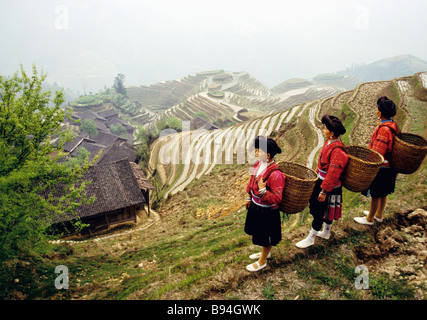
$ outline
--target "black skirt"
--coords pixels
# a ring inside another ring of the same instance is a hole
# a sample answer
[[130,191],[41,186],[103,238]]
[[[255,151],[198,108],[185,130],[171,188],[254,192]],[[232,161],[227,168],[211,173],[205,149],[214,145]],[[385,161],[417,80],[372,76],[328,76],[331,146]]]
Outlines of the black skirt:
[[[325,201],[321,202],[318,201],[318,196],[322,189],[321,186],[324,180],[318,179],[313,189],[313,191],[309,201],[309,205],[310,213],[314,218],[312,224],[313,229],[319,232],[324,221],[325,221],[329,224],[341,217],[342,191],[342,186],[334,188],[329,192],[327,192]],[[339,208],[339,211],[335,210]]]
[[275,246],[280,242],[282,238],[281,231],[281,223],[280,212],[279,208],[275,209],[265,208],[257,205],[253,203],[251,203],[247,213],[244,230],[247,234],[252,236],[252,242],[253,244],[265,247],[272,245]]
[[369,198],[369,194],[373,198],[377,198],[384,197],[394,192],[395,188],[397,173],[395,169],[391,167],[382,167],[379,171],[375,178],[368,189],[361,193]]

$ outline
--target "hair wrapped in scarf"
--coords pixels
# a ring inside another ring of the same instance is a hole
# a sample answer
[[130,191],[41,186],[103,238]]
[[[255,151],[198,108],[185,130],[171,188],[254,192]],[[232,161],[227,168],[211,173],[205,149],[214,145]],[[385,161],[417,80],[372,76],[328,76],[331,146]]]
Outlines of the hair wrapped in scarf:
[[394,117],[396,114],[397,109],[395,103],[391,100],[386,97],[387,96],[381,96],[377,101],[377,105],[378,109],[384,117],[389,118]]
[[339,136],[347,132],[346,131],[346,130],[342,123],[337,117],[330,115],[324,115],[321,120],[324,125],[325,123],[325,125],[329,131],[333,132],[336,136]]
[[255,139],[254,143],[255,149],[260,149],[264,151],[265,153],[269,153],[272,159],[276,154],[280,154],[282,151],[278,145],[277,145],[276,141],[270,138],[266,138],[265,136],[257,136]]

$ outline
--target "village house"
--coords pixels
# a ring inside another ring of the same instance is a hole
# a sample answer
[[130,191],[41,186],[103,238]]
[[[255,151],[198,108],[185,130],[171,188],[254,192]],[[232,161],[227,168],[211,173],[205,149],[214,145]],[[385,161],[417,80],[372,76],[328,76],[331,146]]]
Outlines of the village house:
[[[111,226],[127,222],[137,222],[137,217],[144,219],[150,215],[150,211],[146,212],[143,207],[149,208],[149,192],[154,189],[152,185],[137,164],[125,159],[118,161],[92,166],[86,171],[81,180],[92,182],[84,189],[88,197],[95,197],[95,201],[91,204],[84,204],[76,209],[76,213],[82,222],[90,225],[86,231],[91,233],[110,228]],[[68,235],[73,233],[72,227],[70,222],[77,217],[73,215],[61,217],[56,217],[53,223],[53,228],[59,230],[68,230]]]
[[[80,120],[89,119],[94,120],[98,130],[97,135],[93,135],[78,133],[72,141],[65,143],[63,149],[68,154],[68,158],[74,157],[80,148],[85,148],[89,153],[89,160],[92,161],[98,155],[97,159],[84,175],[82,179],[86,181],[92,181],[90,185],[85,188],[88,197],[94,196],[96,200],[93,204],[84,204],[77,209],[77,214],[81,221],[90,225],[88,231],[92,233],[100,230],[107,229],[116,224],[133,221],[137,223],[137,217],[144,219],[150,215],[150,191],[155,189],[136,162],[137,152],[131,144],[132,140],[114,134],[109,131],[110,126],[120,124],[127,130],[128,135],[132,136],[134,128],[119,119],[116,111],[111,109],[97,113],[87,110],[77,115],[73,115],[73,120]],[[76,216],[70,216],[55,220],[53,228],[66,229],[72,233],[71,222]],[[60,161],[67,161],[66,157]]]

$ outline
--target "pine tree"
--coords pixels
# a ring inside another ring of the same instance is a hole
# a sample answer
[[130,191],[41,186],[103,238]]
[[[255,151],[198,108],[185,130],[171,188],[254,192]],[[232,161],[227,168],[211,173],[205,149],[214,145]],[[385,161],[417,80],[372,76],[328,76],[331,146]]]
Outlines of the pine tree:
[[113,87],[117,93],[118,93],[126,97],[127,97],[127,93],[125,88],[124,85],[125,76],[122,74],[118,74],[115,78]]

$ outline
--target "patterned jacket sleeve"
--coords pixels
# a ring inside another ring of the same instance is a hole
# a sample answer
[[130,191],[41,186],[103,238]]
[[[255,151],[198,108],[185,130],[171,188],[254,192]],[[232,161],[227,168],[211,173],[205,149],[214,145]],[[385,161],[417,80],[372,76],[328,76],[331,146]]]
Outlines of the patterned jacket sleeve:
[[390,130],[385,125],[384,127],[380,127],[377,132],[376,138],[372,140],[371,149],[376,151],[382,155],[384,156],[386,153],[389,147],[390,142],[393,138],[393,136]]
[[331,155],[329,167],[327,174],[320,187],[327,192],[331,192],[333,188],[341,184],[340,177],[348,161],[348,156],[342,149],[336,148],[338,149],[333,150]]
[[246,193],[250,194],[251,189],[253,182],[253,176],[251,175],[248,183],[246,187]]
[[261,200],[263,203],[271,205],[276,204],[280,204],[282,200],[282,195],[285,184],[285,177],[283,173],[279,171],[275,171],[273,172],[272,172],[268,180],[267,181],[267,191],[262,195]]

